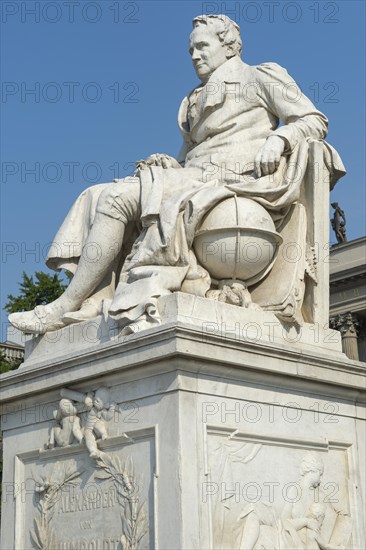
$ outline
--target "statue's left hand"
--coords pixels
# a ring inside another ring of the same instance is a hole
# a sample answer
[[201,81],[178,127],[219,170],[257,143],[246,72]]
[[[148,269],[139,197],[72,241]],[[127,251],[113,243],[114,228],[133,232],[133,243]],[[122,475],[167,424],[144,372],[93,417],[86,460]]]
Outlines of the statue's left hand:
[[165,169],[172,168],[181,168],[181,166],[176,159],[168,155],[158,153],[151,155],[144,160],[141,160],[136,163],[137,171],[145,169],[150,166],[160,166]]
[[260,149],[257,154],[255,160],[255,170],[257,177],[273,174],[278,168],[281,156],[283,154],[285,147],[285,141],[281,137],[273,135],[268,138],[265,143]]

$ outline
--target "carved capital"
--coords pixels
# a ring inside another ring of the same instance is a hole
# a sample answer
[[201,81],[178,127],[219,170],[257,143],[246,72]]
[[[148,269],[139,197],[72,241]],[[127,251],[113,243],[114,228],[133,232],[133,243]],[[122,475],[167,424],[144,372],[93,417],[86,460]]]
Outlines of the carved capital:
[[355,315],[349,312],[347,313],[338,315],[334,318],[330,320],[330,323],[333,328],[340,331],[342,336],[342,347],[343,351],[350,359],[355,360],[359,360],[358,343],[357,339],[359,331],[360,323]]
[[357,338],[359,330],[360,324],[359,320],[358,320],[357,316],[350,312],[344,314],[340,314],[330,319],[330,323],[332,328],[341,332],[342,337],[353,337]]

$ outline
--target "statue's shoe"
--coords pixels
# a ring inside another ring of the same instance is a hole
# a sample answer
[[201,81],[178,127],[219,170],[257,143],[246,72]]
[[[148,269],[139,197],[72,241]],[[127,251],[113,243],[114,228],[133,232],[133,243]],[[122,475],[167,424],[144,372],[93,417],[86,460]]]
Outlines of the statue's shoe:
[[67,325],[75,323],[78,323],[89,320],[94,319],[99,314],[98,307],[94,303],[88,300],[85,300],[82,305],[81,309],[78,311],[65,313],[62,318],[62,321]]
[[65,324],[61,319],[60,311],[50,304],[43,306],[36,306],[33,311],[14,313],[10,314],[8,318],[9,322],[17,329],[27,334],[37,334],[35,335],[43,334],[63,328]]

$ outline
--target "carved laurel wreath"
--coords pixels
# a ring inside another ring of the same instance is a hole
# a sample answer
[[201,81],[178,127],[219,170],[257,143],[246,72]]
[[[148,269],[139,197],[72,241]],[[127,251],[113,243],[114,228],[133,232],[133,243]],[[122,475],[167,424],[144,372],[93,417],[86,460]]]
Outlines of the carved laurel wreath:
[[118,502],[122,507],[121,517],[122,531],[121,542],[124,550],[138,550],[140,547],[140,542],[148,530],[145,503],[140,503],[138,498],[139,486],[134,475],[134,467],[130,456],[124,464],[118,457],[113,457],[105,453],[101,453],[96,460],[96,465],[99,470],[95,475],[95,479],[108,480],[113,480],[116,490]]
[[[117,457],[113,457],[101,452],[94,462],[98,470],[94,478],[102,480],[112,480],[115,486],[118,502],[122,508],[121,517],[122,529],[121,542],[124,550],[139,550],[141,541],[148,530],[145,503],[139,503],[138,492],[138,485],[135,480],[133,465],[131,458],[124,463]],[[42,494],[37,506],[38,512],[34,520],[34,527],[31,531],[32,546],[38,550],[57,550],[58,546],[55,531],[51,524],[55,511],[55,505],[59,500],[63,489],[68,485],[77,485],[82,471],[71,470],[70,464],[66,464],[63,468],[56,464],[49,476],[41,476],[39,480],[33,475],[36,485],[35,492]]]
[[34,548],[41,550],[50,550],[57,549],[57,544],[55,531],[50,524],[55,512],[55,504],[59,501],[62,489],[68,485],[76,485],[82,472],[72,470],[69,464],[65,464],[63,468],[57,464],[53,469],[50,476],[41,476],[39,480],[33,475],[36,485],[35,489],[36,493],[40,493],[41,497],[37,505],[38,513],[34,519],[34,528],[31,532],[31,537]]

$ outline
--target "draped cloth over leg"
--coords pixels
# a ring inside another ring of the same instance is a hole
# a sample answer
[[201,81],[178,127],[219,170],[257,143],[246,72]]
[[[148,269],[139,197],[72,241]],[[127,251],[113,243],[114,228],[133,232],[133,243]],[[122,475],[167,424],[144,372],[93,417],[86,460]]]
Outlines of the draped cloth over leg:
[[[109,311],[110,315],[125,325],[143,318],[145,323],[150,317],[148,309],[154,309],[154,316],[150,322],[156,322],[157,297],[184,288],[191,270],[196,271],[196,279],[191,282],[189,291],[203,296],[202,287],[208,290],[210,283],[209,274],[201,267],[197,270],[193,253],[191,249],[196,229],[207,212],[224,199],[234,195],[241,195],[252,199],[263,205],[272,215],[276,224],[280,223],[292,204],[298,200],[300,193],[300,186],[306,170],[308,145],[305,141],[296,147],[290,156],[282,158],[279,168],[274,175],[255,178],[253,174],[233,174],[231,181],[225,175],[225,180],[218,178],[204,182],[189,181],[186,170],[175,170],[173,174],[171,170],[150,170],[150,182],[145,181],[145,193],[143,197],[141,219],[146,222],[143,231],[125,262],[117,289]],[[162,202],[153,209],[153,196],[163,197]],[[183,178],[181,184],[175,179],[173,186],[169,178]]]
[[[166,169],[154,166],[140,172],[139,177],[128,178],[117,183],[96,185],[84,191],[74,204],[56,236],[46,262],[51,269],[67,269],[74,273],[97,210],[117,218],[126,198],[126,190],[131,185],[139,188],[139,204],[133,202],[126,206],[129,222],[134,221],[138,226],[138,232],[131,232],[119,260],[121,267],[117,287],[112,280],[105,298],[113,298],[109,311],[110,316],[124,325],[136,324],[134,330],[138,330],[138,324],[159,323],[157,300],[160,296],[179,290],[187,291],[203,297],[210,286],[210,277],[206,270],[198,266],[192,248],[195,233],[206,213],[223,200],[234,195],[248,197],[258,202],[271,213],[276,225],[280,224],[289,209],[299,198],[301,185],[307,166],[308,144],[304,139],[294,149],[291,154],[282,157],[278,170],[272,175],[256,178],[252,172],[242,174],[228,171],[212,170],[212,164],[192,161],[183,169],[174,168]],[[324,154],[329,156],[329,146],[324,146]],[[103,202],[101,197],[110,197]]]

